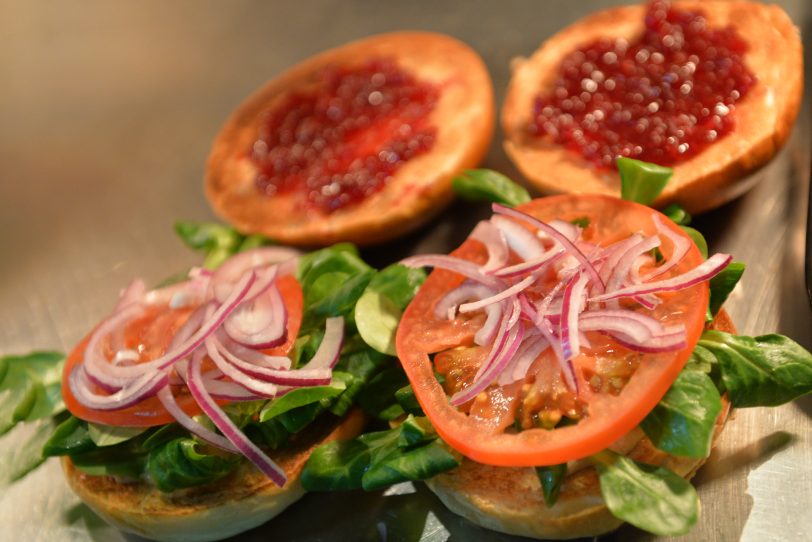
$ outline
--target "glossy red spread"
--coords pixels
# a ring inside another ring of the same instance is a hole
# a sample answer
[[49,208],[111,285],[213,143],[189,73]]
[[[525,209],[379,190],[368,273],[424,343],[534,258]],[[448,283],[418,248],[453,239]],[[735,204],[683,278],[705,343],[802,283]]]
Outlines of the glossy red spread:
[[420,81],[398,67],[394,61],[386,59],[371,59],[358,66],[328,66],[315,75],[314,87],[290,93],[279,104],[268,111],[261,122],[258,137],[249,153],[258,169],[255,182],[259,191],[269,196],[297,191],[304,192],[305,207],[327,213],[358,203],[381,189],[405,162],[427,151],[433,146],[436,129],[429,121],[429,115],[438,100],[439,92],[434,86]]
[[733,28],[710,28],[702,12],[677,9],[664,0],[648,4],[644,33],[634,41],[601,39],[571,53],[564,58],[552,89],[536,98],[530,132],[536,136],[548,138],[580,154],[599,167],[611,167],[618,156],[626,156],[663,165],[672,165],[697,154],[733,129],[735,125],[733,110],[756,80],[743,61],[746,45]]

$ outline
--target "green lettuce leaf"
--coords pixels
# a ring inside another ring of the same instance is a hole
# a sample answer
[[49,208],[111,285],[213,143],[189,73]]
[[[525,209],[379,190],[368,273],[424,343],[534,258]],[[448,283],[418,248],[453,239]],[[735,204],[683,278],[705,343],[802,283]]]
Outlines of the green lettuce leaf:
[[172,440],[153,450],[149,453],[146,465],[146,469],[150,477],[159,490],[166,492],[195,486],[222,478],[234,470],[240,460],[240,456],[227,454],[204,453],[202,447],[194,439],[186,438]]
[[711,316],[715,316],[721,308],[724,303],[739,281],[745,270],[745,264],[733,261],[727,267],[709,281],[710,293],[709,311]]
[[512,207],[531,201],[531,197],[525,188],[498,172],[488,169],[471,169],[456,177],[452,181],[452,187],[456,194],[464,199],[474,201],[482,201],[500,203]]
[[636,462],[626,457],[606,450],[590,458],[598,471],[602,495],[609,510],[616,517],[646,531],[662,536],[675,536],[687,533],[695,524],[698,518],[700,505],[695,489],[687,480],[667,469]]
[[555,465],[539,467],[535,467],[536,473],[542,488],[544,499],[547,507],[551,507],[555,505],[560,494],[561,486],[566,475],[567,471],[567,463]]
[[302,474],[302,486],[309,491],[347,490],[361,488],[372,491],[400,482],[423,480],[459,466],[459,461],[436,436],[429,423],[424,419],[418,419],[410,416],[399,426],[390,430],[364,434],[354,440],[329,443],[316,448],[306,464]]
[[710,330],[704,332],[698,344],[715,358],[721,377],[721,383],[734,407],[777,406],[791,401],[812,391],[812,354],[792,340],[782,335],[772,334],[755,337],[739,336],[720,331]]
[[422,269],[411,269],[399,264],[394,264],[377,273],[372,279],[355,306],[355,322],[359,333],[367,344],[378,351],[392,356],[396,355],[395,346],[395,334],[403,311],[425,281],[426,275]]
[[640,426],[656,447],[673,455],[698,458],[708,457],[710,451],[715,423],[722,407],[720,395],[710,377],[701,371],[681,371],[668,391],[655,408],[644,419]]
[[621,181],[621,199],[632,201],[646,205],[650,205],[662,191],[673,174],[673,169],[624,157],[619,157],[616,162]]

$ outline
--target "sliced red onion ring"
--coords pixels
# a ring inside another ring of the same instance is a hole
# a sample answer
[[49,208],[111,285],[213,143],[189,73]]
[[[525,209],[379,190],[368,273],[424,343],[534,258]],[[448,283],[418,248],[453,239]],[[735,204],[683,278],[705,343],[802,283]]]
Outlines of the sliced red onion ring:
[[583,312],[580,316],[579,328],[584,331],[603,331],[612,333],[617,332],[621,333],[636,343],[643,343],[651,338],[676,334],[685,334],[685,329],[683,325],[666,327],[653,317],[629,310],[600,310]]
[[570,280],[564,290],[564,295],[562,305],[560,329],[562,354],[565,361],[569,361],[580,353],[580,345],[578,329],[578,318],[581,311],[586,294],[586,287],[590,278],[584,273],[579,273]]
[[[630,280],[628,285],[639,284],[642,282],[639,271],[642,266],[649,262],[652,259],[649,255],[645,254],[639,256],[635,261],[630,270]],[[660,303],[660,299],[656,295],[648,294],[647,295],[635,296],[634,299],[646,308],[652,310]]]
[[277,287],[273,285],[251,301],[243,303],[224,321],[223,327],[226,333],[237,343],[257,349],[270,348],[283,343],[287,340],[287,311],[281,295]]
[[474,302],[471,302],[460,305],[459,312],[464,313],[472,312],[515,296],[535,282],[535,277],[531,275],[512,286],[503,290],[497,294]]
[[635,285],[593,297],[590,301],[605,301],[646,294],[681,290],[710,279],[724,269],[732,261],[732,256],[720,253],[714,255],[691,271],[665,280]]
[[[207,342],[207,350],[211,341],[211,347],[215,349],[219,357],[245,376],[233,378],[230,371],[221,370],[235,381],[242,383],[241,378],[248,377],[251,382],[255,379],[265,383],[277,385],[276,394],[278,394],[278,385],[292,386],[298,387],[324,385],[329,384],[332,378],[332,373],[329,368],[311,369],[281,370],[258,366],[245,361],[230,351],[215,337],[208,337]],[[248,389],[259,389],[259,387],[253,388],[249,385],[243,384]]]
[[[451,319],[455,317],[458,306],[463,302],[473,299],[481,299],[493,295],[495,290],[481,284],[467,282],[449,292],[435,304],[434,313],[437,318],[446,318]],[[476,333],[474,337],[474,343],[484,346],[491,343],[494,338],[504,311],[504,303],[495,303],[485,307],[487,317],[485,323]]]
[[559,219],[555,219],[549,222],[550,226],[558,231],[573,243],[580,237],[582,231],[580,227],[574,224]]
[[619,261],[629,248],[643,241],[644,237],[640,233],[636,233],[625,239],[608,246],[602,250],[598,258],[604,260],[599,273],[605,285],[608,281],[617,266]]
[[423,267],[432,267],[446,269],[455,272],[494,289],[501,289],[503,285],[502,281],[494,277],[485,274],[481,271],[480,267],[473,263],[456,257],[444,255],[419,255],[404,259],[400,263],[408,267],[418,268]]
[[610,333],[618,343],[631,350],[646,353],[656,353],[678,351],[687,347],[687,342],[684,333],[655,337],[646,340],[645,343],[638,343],[621,333]]
[[185,413],[176,402],[169,386],[165,386],[156,394],[164,407],[179,424],[198,437],[209,444],[227,452],[234,453],[239,453],[238,449],[224,437],[215,433],[197,422]]
[[206,389],[202,379],[199,360],[193,357],[189,365],[188,378],[188,387],[195,400],[203,411],[230,442],[271,480],[280,487],[284,486],[287,481],[287,477],[284,471],[275,463],[244,434],[238,428],[228,417],[216,403]]
[[535,336],[528,338],[529,332],[525,334],[525,339],[513,358],[499,376],[497,383],[501,386],[505,386],[511,384],[524,378],[532,364],[541,354],[545,350],[550,346],[547,340],[537,334]]
[[506,310],[506,303],[498,303],[485,307],[486,315],[486,320],[482,327],[474,334],[474,341],[477,345],[484,346],[492,343],[496,334],[497,330]]
[[201,303],[205,297],[210,283],[210,277],[201,275],[189,280],[177,283],[161,288],[149,291],[145,293],[142,299],[143,303],[151,305],[168,305],[172,308],[179,308]]
[[691,246],[691,240],[682,235],[678,234],[663,223],[659,213],[652,213],[652,219],[660,235],[664,236],[670,240],[673,246],[672,253],[669,259],[658,267],[643,277],[642,281],[647,282],[665,273],[679,263],[688,252]]
[[466,282],[458,287],[450,291],[435,303],[434,314],[438,319],[453,319],[460,304],[472,300],[478,300],[489,297],[495,294],[495,290],[483,285],[470,282]]
[[523,326],[519,325],[511,328],[507,333],[503,341],[499,344],[494,346],[489,356],[489,360],[484,363],[482,367],[487,367],[485,371],[480,375],[475,380],[469,387],[462,390],[451,397],[450,402],[453,406],[458,406],[471,400],[488,387],[502,371],[515,354],[522,341],[524,330]]
[[546,266],[560,259],[566,253],[561,249],[552,249],[547,251],[537,258],[518,264],[511,266],[502,268],[497,270],[493,274],[501,278],[507,278],[516,276],[527,273],[534,273],[539,271]]
[[96,394],[90,390],[90,383],[83,366],[75,366],[69,375],[68,382],[72,393],[80,403],[92,409],[110,411],[123,409],[138,403],[147,398],[156,394],[159,389],[167,384],[168,376],[165,371],[157,371],[143,374],[128,385],[108,395]]
[[[248,271],[288,262],[295,264],[300,254],[299,250],[283,247],[276,246],[272,247],[262,247],[241,252],[231,257],[216,269],[212,278],[214,285],[237,283]],[[279,269],[279,274],[290,274],[289,270],[284,266]]]
[[118,312],[130,304],[140,302],[146,293],[146,286],[144,281],[140,278],[136,278],[120,293],[119,300],[113,312]]
[[[215,368],[203,374],[202,377],[207,390],[215,399],[239,402],[258,400],[264,398],[247,390],[243,387],[236,383],[222,380],[225,376],[219,369]],[[187,385],[188,377],[188,360],[180,360],[173,367],[177,375],[170,375],[170,384],[177,385]],[[201,364],[206,355],[205,348],[200,347],[194,352],[193,356],[198,358]],[[172,376],[177,376],[177,381],[173,380]]]
[[100,334],[100,327],[89,342],[85,354],[85,361],[83,365],[91,376],[109,385],[122,387],[132,380],[152,371],[163,369],[184,358],[202,344],[206,337],[213,333],[236,308],[244,298],[255,280],[255,274],[252,270],[239,281],[226,301],[216,309],[211,318],[205,321],[195,333],[178,347],[151,361],[132,366],[115,366],[108,363],[100,353],[96,351],[97,338]]
[[277,356],[264,354],[263,352],[246,347],[235,342],[228,337],[222,330],[218,330],[217,335],[218,339],[223,345],[228,352],[240,359],[255,366],[271,369],[283,370],[290,369],[291,365],[291,359],[285,356]]
[[204,343],[208,356],[215,364],[228,378],[237,383],[249,391],[264,398],[271,399],[277,395],[278,390],[276,385],[255,378],[244,373],[238,368],[227,361],[218,351],[214,337],[208,336]]
[[500,204],[493,204],[493,211],[502,215],[510,216],[527,223],[550,236],[559,243],[563,248],[577,259],[591,277],[597,287],[602,290],[605,286],[597,271],[584,254],[564,235],[556,229],[530,215]]
[[503,267],[508,260],[509,253],[506,241],[502,231],[489,221],[480,221],[469,236],[470,238],[481,242],[485,247],[488,253],[488,261],[480,268],[484,272],[488,272]]
[[524,261],[538,259],[545,252],[545,248],[539,239],[531,232],[516,222],[497,215],[492,217],[491,221],[502,233],[510,249],[515,253]]
[[660,239],[656,236],[650,236],[627,248],[618,261],[606,283],[606,292],[613,292],[628,282],[628,278],[632,267],[636,260],[642,255],[656,248],[660,245]]
[[311,370],[325,368],[333,369],[339,360],[341,350],[343,346],[344,333],[344,324],[343,317],[332,317],[326,319],[324,336],[319,347],[311,360],[300,369],[305,370]]
[[[486,374],[491,374],[493,364],[502,362],[501,357],[503,349],[509,346],[510,333],[517,327],[524,329],[522,325],[517,326],[521,313],[521,306],[518,298],[514,298],[509,307],[501,319],[494,344],[490,351],[488,356],[480,366],[474,378],[474,383],[478,382]],[[510,360],[505,360],[505,364]],[[499,373],[494,373],[494,377]]]
[[549,322],[539,313],[535,309],[527,298],[520,296],[520,300],[522,304],[522,309],[529,317],[539,331],[552,347],[567,385],[577,396],[579,393],[579,388],[577,379],[575,373],[575,369],[571,361],[564,358],[561,342],[554,334],[551,330]]
[[136,362],[140,359],[140,355],[137,351],[130,349],[123,349],[116,352],[111,362],[111,363],[115,365],[126,364]]

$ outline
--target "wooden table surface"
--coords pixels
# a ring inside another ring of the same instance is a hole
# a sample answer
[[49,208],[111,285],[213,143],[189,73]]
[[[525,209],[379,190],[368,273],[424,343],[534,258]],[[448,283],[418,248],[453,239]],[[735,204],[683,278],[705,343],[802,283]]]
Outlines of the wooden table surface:
[[[424,29],[449,33],[471,44],[484,57],[494,79],[497,101],[503,99],[511,57],[530,54],[542,40],[576,19],[611,2],[591,1],[428,2],[320,1],[231,2],[195,1],[101,2],[18,2],[0,1],[0,355],[46,348],[67,350],[113,307],[118,291],[137,275],[152,283],[199,260],[182,246],[171,230],[176,219],[212,220],[213,216],[202,194],[202,173],[211,140],[231,110],[256,87],[285,68],[318,51],[366,35],[398,29]],[[729,302],[729,310],[745,335],[777,330],[812,348],[812,318],[803,280],[803,249],[810,157],[809,92],[803,113],[785,150],[758,175],[763,179],[748,195],[695,221],[715,251],[731,252],[749,266],[743,280]],[[699,526],[683,540],[800,540],[812,533],[812,396],[780,408],[739,411],[697,482],[704,509]],[[243,540],[377,540],[386,532],[389,540],[516,540],[477,528],[446,511],[422,485],[405,484],[383,494],[308,495],[278,519],[239,538]],[[54,460],[0,494],[0,540],[121,540],[123,535],[105,526],[69,492]],[[412,252],[445,251],[457,245],[483,211],[457,203],[438,221],[404,240],[364,253],[375,264],[385,264]],[[781,1],[798,26],[812,31],[812,8],[806,0]],[[518,177],[502,151],[498,133],[484,165]],[[631,541],[652,538],[629,527],[608,538]],[[0,439],[0,453],[12,449],[21,435],[17,431]]]

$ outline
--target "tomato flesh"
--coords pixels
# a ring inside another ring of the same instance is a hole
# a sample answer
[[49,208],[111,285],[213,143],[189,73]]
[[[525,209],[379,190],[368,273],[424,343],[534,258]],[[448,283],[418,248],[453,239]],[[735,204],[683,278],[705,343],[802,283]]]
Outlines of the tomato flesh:
[[[92,332],[73,349],[66,362],[62,382],[62,395],[69,411],[78,418],[91,422],[115,426],[148,427],[170,423],[175,420],[164,408],[157,397],[150,397],[130,407],[118,410],[95,410],[80,403],[72,393],[68,384],[68,377],[76,366],[83,362],[83,355]],[[172,309],[164,304],[148,308],[142,316],[130,322],[122,328],[124,344],[129,348],[140,351],[143,363],[156,358],[164,353],[176,331],[188,318],[195,307]],[[292,348],[298,334],[302,318],[303,294],[298,282],[293,276],[283,276],[276,282],[288,311],[286,343],[265,351],[269,355],[286,355]],[[173,393],[179,406],[190,416],[199,415],[202,411],[184,386],[173,386]],[[108,352],[108,359],[112,356],[113,352]],[[97,388],[95,393],[101,393],[101,389]]]
[[[631,351],[596,333],[587,333],[592,344],[573,360],[580,390],[577,397],[562,384],[562,376],[551,354],[544,353],[535,361],[524,380],[503,389],[493,384],[471,402],[458,408],[450,406],[447,395],[466,386],[475,371],[465,365],[473,360],[471,338],[477,327],[468,325],[464,334],[458,325],[434,316],[434,303],[463,281],[458,274],[440,269],[433,271],[404,314],[398,330],[397,352],[422,408],[442,438],[461,453],[478,462],[501,466],[533,466],[552,465],[582,458],[602,450],[634,428],[659,401],[684,366],[702,332],[709,293],[708,284],[702,283],[673,294],[659,296],[662,301],[650,314],[666,325],[685,325],[687,348],[677,352],[647,354]],[[589,219],[589,224],[583,234],[585,241],[603,246],[619,241],[637,232],[647,235],[658,234],[652,216],[656,211],[638,204],[600,195],[562,195],[535,200],[517,208],[543,221]],[[451,255],[481,263],[487,258],[484,248],[478,241],[468,240]],[[693,244],[687,255],[662,278],[679,275],[702,263],[702,256]],[[660,214],[661,221],[677,234],[686,236],[677,225]],[[672,251],[671,242],[663,238],[662,252],[667,259]],[[578,422],[574,425],[556,426],[564,415]],[[442,372],[446,378],[444,390],[437,381],[434,371]],[[428,354],[439,352],[432,360]]]

